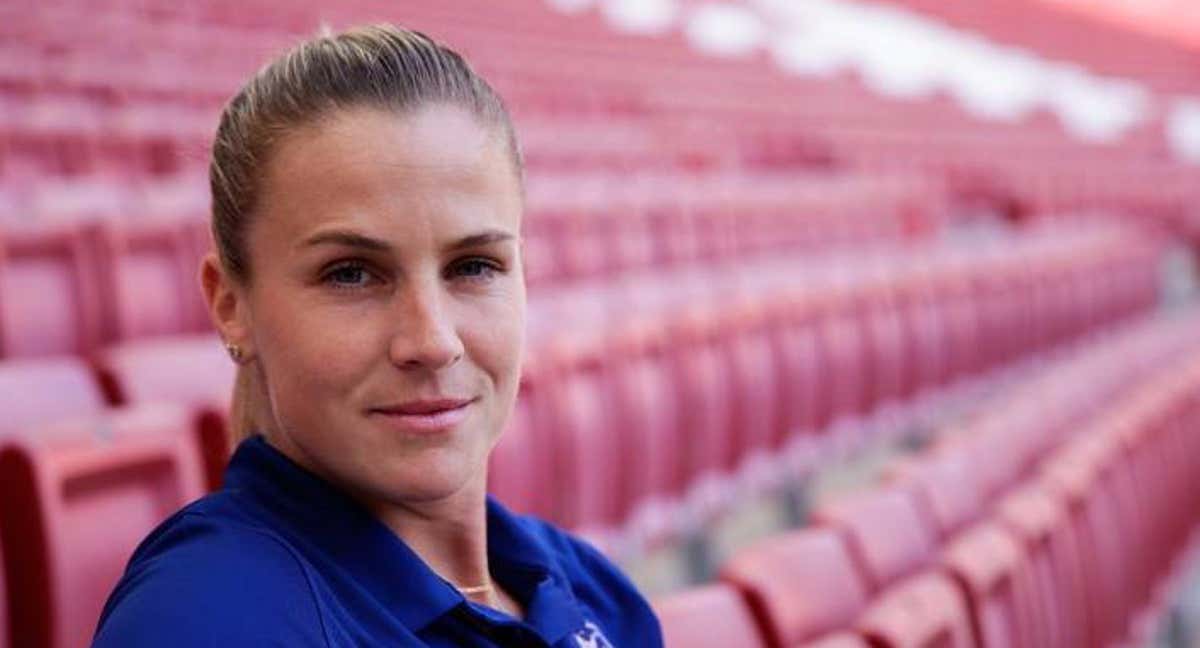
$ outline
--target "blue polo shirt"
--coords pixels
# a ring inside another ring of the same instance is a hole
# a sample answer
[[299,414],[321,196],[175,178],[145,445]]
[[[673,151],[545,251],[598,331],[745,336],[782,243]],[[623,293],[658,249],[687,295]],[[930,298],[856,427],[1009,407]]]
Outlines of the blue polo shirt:
[[489,562],[493,577],[525,607],[526,618],[522,620],[468,600],[435,573],[391,531],[345,495],[287,459],[258,436],[241,443],[226,472],[224,488],[184,508],[159,526],[138,548],[103,611],[93,645],[100,648],[270,646],[304,647],[421,646],[600,648],[660,647],[662,642],[659,624],[646,601],[620,572],[595,549],[542,521],[512,514],[489,497],[487,512]]

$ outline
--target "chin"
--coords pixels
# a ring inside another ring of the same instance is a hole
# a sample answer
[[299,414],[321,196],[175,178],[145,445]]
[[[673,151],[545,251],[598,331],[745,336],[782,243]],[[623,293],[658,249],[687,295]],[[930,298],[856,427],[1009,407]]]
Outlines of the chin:
[[397,470],[387,475],[378,483],[380,494],[384,499],[400,504],[408,502],[426,502],[442,500],[459,494],[476,482],[475,472],[481,468],[472,469],[462,458],[457,460],[427,461],[411,460]]

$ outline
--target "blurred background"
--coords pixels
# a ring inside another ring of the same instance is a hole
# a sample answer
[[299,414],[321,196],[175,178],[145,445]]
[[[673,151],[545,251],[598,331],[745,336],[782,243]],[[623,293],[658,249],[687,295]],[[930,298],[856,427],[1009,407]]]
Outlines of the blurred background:
[[195,278],[199,257],[209,248],[206,152],[222,105],[263,62],[318,30],[384,20],[419,29],[460,49],[500,92],[513,112],[529,169],[525,248],[531,302],[528,359],[519,405],[492,459],[491,488],[506,504],[579,531],[625,568],[661,612],[670,646],[1076,647],[1200,645],[1200,574],[1193,559],[1200,500],[1200,311],[1193,305],[1200,218],[1200,5],[1182,0],[889,0],[443,0],[312,2],[252,0],[0,0],[0,625],[0,646],[86,646],[104,600],[137,542],[172,510],[218,486],[228,450],[224,427],[233,369],[208,323]]

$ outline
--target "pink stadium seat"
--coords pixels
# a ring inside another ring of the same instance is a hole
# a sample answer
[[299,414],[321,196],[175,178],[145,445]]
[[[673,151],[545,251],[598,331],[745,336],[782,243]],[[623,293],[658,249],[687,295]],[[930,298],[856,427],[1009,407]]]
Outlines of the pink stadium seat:
[[614,424],[612,413],[609,367],[602,362],[603,351],[584,338],[563,339],[550,364],[546,408],[549,442],[555,457],[551,477],[557,503],[555,519],[571,528],[596,528],[611,527],[619,521],[619,486],[624,455]]
[[862,316],[849,293],[831,293],[828,308],[818,322],[818,332],[827,360],[825,366],[828,372],[825,379],[829,384],[830,401],[818,421],[826,424],[863,415],[871,405],[869,389],[869,352]]
[[911,393],[911,386],[907,384],[908,377],[907,356],[909,351],[903,326],[892,298],[891,286],[882,283],[876,286],[869,286],[864,299],[866,335],[871,357],[873,401],[880,404],[894,404],[907,393]]
[[1017,489],[1002,499],[997,506],[997,519],[1021,544],[1034,576],[1038,606],[1042,619],[1040,625],[1044,633],[1034,645],[1074,647],[1084,646],[1088,622],[1083,577],[1076,553],[1076,545],[1060,502],[1034,483]]
[[100,384],[84,362],[75,357],[50,357],[35,359],[0,361],[0,437],[26,432],[32,428],[61,418],[99,413],[107,407]]
[[732,408],[732,419],[730,432],[734,438],[733,456],[727,458],[726,466],[737,467],[748,454],[769,452],[778,445],[783,435],[779,421],[778,381],[781,376],[774,356],[764,309],[754,304],[734,305],[723,322],[723,344],[728,355],[731,370]]
[[778,361],[782,367],[783,378],[780,382],[782,413],[789,434],[802,433],[812,434],[818,430],[819,411],[822,392],[827,386],[822,378],[825,370],[819,339],[811,317],[812,313],[808,303],[802,295],[782,296],[775,326],[775,337]]
[[683,591],[658,600],[654,606],[662,626],[665,646],[669,648],[724,648],[734,646],[741,648],[768,648],[750,608],[739,591],[726,584],[714,584]]
[[665,517],[666,509],[682,495],[685,484],[680,479],[683,468],[680,461],[682,404],[678,401],[666,347],[666,332],[661,323],[647,318],[629,323],[619,335],[616,348],[618,359],[613,368],[614,412],[617,437],[628,450],[625,454],[626,476],[620,485],[622,508],[631,512],[649,506],[643,513],[650,516],[639,520],[651,537],[669,532],[670,521]]
[[852,494],[818,506],[811,515],[814,523],[836,529],[844,535],[861,572],[863,580],[874,593],[923,568],[932,559],[936,546],[936,537],[911,491],[897,486]]
[[198,277],[199,259],[196,255],[196,246],[182,220],[136,222],[108,222],[101,227],[96,236],[102,265],[105,309],[109,312],[109,339],[124,340],[157,335],[186,333],[207,328],[208,316],[201,297]]
[[730,467],[728,462],[733,453],[733,431],[731,427],[733,408],[729,363],[720,346],[720,329],[715,316],[706,310],[698,309],[683,314],[673,325],[677,327],[670,332],[675,343],[672,349],[672,379],[676,385],[678,402],[683,403],[681,429],[686,431],[688,442],[681,448],[683,473],[679,478],[680,484],[696,484],[697,480],[727,473]]
[[850,628],[867,605],[869,594],[853,558],[838,533],[827,529],[807,529],[771,537],[739,552],[721,568],[720,579],[741,589],[760,622],[771,646],[800,646]]
[[0,456],[0,532],[3,536],[4,566],[14,595],[10,602],[12,629],[24,644],[54,648],[88,645],[103,603],[137,543],[161,520],[203,492],[202,466],[188,431],[189,420],[187,410],[163,405],[54,424],[6,445]]
[[0,234],[0,357],[37,356],[87,352],[96,346],[102,333],[100,296],[93,282],[95,264],[77,228],[65,226],[51,229],[8,231]]
[[1035,640],[1043,635],[1038,632],[1034,583],[1030,572],[1026,571],[1022,547],[1001,527],[986,522],[970,529],[954,539],[944,550],[943,566],[957,581],[965,593],[972,614],[976,639],[979,646],[1010,646],[1014,648],[1040,646]]
[[232,392],[236,369],[217,336],[209,334],[201,335],[165,337],[131,341],[105,348],[96,355],[96,363],[106,387],[111,390],[117,403],[144,403],[156,401],[173,401],[195,406],[217,405],[227,408]]
[[933,572],[924,572],[901,582],[875,599],[859,621],[857,628],[875,646],[887,648],[976,648],[969,611],[958,587],[945,575]]
[[235,367],[216,335],[201,335],[154,338],[133,341],[105,348],[96,354],[94,361],[105,389],[116,403],[137,405],[159,402],[172,402],[186,405],[193,411],[193,430],[204,460],[206,483],[210,490],[218,488],[231,451],[227,420],[235,378]]
[[984,508],[983,494],[979,492],[974,477],[975,466],[974,456],[961,446],[947,448],[943,451],[918,458],[904,473],[899,482],[912,488],[921,505],[928,514],[940,538],[945,539],[979,517]]
[[2,542],[3,532],[0,530],[0,645],[6,648],[14,643],[10,631],[8,618],[9,614],[8,608],[9,604],[7,590],[7,581],[3,564],[4,551]]

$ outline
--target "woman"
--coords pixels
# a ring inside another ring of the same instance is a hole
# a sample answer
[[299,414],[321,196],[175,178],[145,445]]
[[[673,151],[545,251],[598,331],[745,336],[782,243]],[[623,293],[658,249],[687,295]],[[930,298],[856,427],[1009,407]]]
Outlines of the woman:
[[642,646],[661,646],[658,624],[646,602],[617,570],[592,548],[543,522],[514,515],[486,496],[486,460],[515,402],[523,343],[525,304],[519,238],[523,194],[521,161],[510,120],[498,97],[457,54],[418,33],[375,26],[305,42],[259,72],[225,108],[214,145],[211,172],[215,253],[202,263],[202,283],[214,322],[239,370],[234,409],[240,443],[227,471],[225,488],[172,516],[140,546],[102,614],[94,646]]

